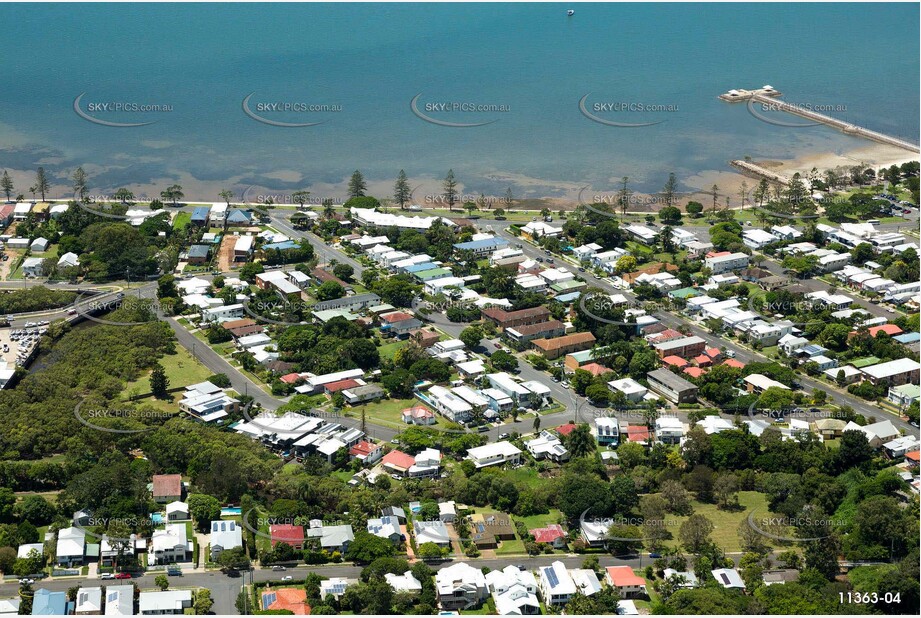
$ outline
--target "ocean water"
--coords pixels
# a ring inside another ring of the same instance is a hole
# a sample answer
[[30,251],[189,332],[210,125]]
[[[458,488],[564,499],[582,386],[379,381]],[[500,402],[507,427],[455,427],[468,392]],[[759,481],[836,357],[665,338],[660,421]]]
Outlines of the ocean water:
[[[91,192],[104,193],[124,184],[154,194],[173,181],[185,186],[187,196],[216,201],[219,188],[281,194],[309,186],[317,194],[335,195],[353,169],[362,169],[373,189],[390,187],[400,168],[417,184],[440,178],[452,167],[465,192],[499,195],[510,185],[517,196],[560,196],[579,186],[609,187],[626,174],[638,190],[657,190],[671,171],[683,179],[704,170],[728,170],[727,160],[746,157],[781,159],[816,152],[840,152],[868,144],[825,127],[783,128],[754,118],[743,104],[727,105],[715,97],[729,89],[774,85],[793,103],[836,106],[831,115],[916,141],[919,129],[918,4],[778,4],[574,4],[352,4],[0,5],[5,83],[0,90],[0,168],[9,169],[23,191],[37,165],[45,165],[63,195],[68,174],[79,164],[90,173]],[[86,111],[103,102],[171,107],[162,112]],[[81,111],[108,122],[156,122],[140,127],[103,127],[77,115],[73,102],[82,92]],[[250,93],[249,111],[272,122],[322,122],[310,127],[281,127],[257,121],[244,113],[242,101]],[[605,121],[655,124],[629,128],[593,122],[579,111],[579,100],[586,96],[586,110]],[[272,111],[270,104],[335,106],[340,111]],[[413,113],[410,104],[416,95],[419,112],[442,122],[491,124],[460,128],[429,123]],[[487,111],[443,112],[439,103],[488,105]]]

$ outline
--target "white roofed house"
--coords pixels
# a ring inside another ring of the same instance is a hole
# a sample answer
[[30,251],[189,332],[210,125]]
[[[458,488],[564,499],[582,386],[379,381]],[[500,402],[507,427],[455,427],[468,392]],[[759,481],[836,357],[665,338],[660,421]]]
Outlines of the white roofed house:
[[82,565],[85,557],[86,539],[86,534],[83,529],[75,527],[69,527],[58,531],[55,556],[58,564],[65,566]]
[[647,388],[630,378],[622,378],[624,379],[613,380],[608,383],[609,388],[614,392],[620,392],[626,397],[627,401],[634,402],[642,401],[648,392]]
[[151,536],[151,542],[150,561],[154,564],[168,564],[190,560],[193,550],[193,542],[188,539],[186,524],[167,524],[164,529],[154,531]]
[[181,615],[185,613],[185,609],[192,607],[192,590],[184,589],[186,590],[174,590],[141,592],[139,596],[139,607],[140,615]]
[[103,607],[102,594],[102,587],[85,587],[81,586],[77,592],[74,610],[74,615],[101,615]]
[[166,505],[165,509],[168,521],[182,521],[189,520],[189,507],[187,503],[180,501],[173,501]]
[[542,431],[538,437],[525,443],[527,450],[534,458],[539,460],[545,458],[558,463],[562,463],[570,458],[570,453],[562,443],[558,436],[547,431]]
[[367,531],[371,534],[378,537],[387,539],[396,544],[400,543],[403,539],[403,535],[400,528],[399,520],[394,516],[383,516],[380,518],[367,519]]
[[562,561],[555,561],[549,566],[539,567],[539,587],[544,603],[548,605],[565,605],[578,590],[574,581]]
[[670,416],[661,416],[655,420],[655,434],[657,441],[668,444],[679,444],[686,434],[688,429],[687,425],[681,422],[678,417]]
[[460,423],[467,422],[473,418],[474,409],[469,403],[446,388],[438,385],[431,386],[426,394],[426,401],[440,413],[451,421]]
[[414,577],[410,570],[401,575],[390,573],[385,574],[385,581],[398,593],[402,592],[411,593],[420,593],[422,589],[422,585],[420,581]]
[[108,585],[105,589],[105,615],[121,615],[130,616],[135,615],[134,606],[134,585]]
[[440,608],[450,611],[474,608],[487,598],[488,592],[486,578],[482,571],[463,562],[459,562],[437,571],[435,577],[436,591]]
[[57,268],[62,268],[75,267],[79,265],[79,258],[77,254],[72,252],[68,252],[60,256],[57,263]]
[[506,441],[492,443],[479,447],[468,449],[466,459],[472,461],[477,468],[481,468],[496,465],[503,465],[507,463],[516,464],[520,462],[521,451],[511,443]]
[[538,590],[538,584],[533,574],[529,571],[523,571],[514,565],[510,565],[501,570],[493,570],[486,574],[486,582],[495,604],[497,615],[540,615],[540,604],[536,594]]
[[222,552],[242,546],[242,528],[237,522],[225,520],[216,520],[211,522],[210,547],[211,562],[216,562]]

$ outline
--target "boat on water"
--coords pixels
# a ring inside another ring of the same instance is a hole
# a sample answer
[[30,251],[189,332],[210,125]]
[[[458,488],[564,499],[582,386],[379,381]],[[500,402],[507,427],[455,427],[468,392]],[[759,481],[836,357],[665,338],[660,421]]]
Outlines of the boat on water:
[[575,12],[574,10],[570,9],[571,10],[567,10],[567,16],[573,16]]

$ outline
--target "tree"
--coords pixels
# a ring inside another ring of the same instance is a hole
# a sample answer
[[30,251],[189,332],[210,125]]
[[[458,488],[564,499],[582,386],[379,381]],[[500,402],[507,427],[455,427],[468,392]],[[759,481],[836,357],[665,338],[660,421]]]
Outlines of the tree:
[[681,217],[681,211],[676,207],[672,206],[668,206],[661,209],[658,214],[660,219],[663,223],[670,224],[680,223]]
[[158,363],[155,363],[151,372],[150,379],[150,386],[152,394],[157,398],[164,399],[168,397],[169,380],[162,365]]
[[443,548],[432,542],[425,542],[418,546],[417,555],[424,560],[430,560],[443,558],[450,551],[446,548]]
[[335,281],[326,281],[317,287],[315,294],[317,300],[322,301],[332,300],[341,298],[345,295],[345,291],[341,284]]
[[686,212],[693,218],[698,218],[704,209],[703,205],[697,201],[689,201],[686,207]]
[[621,183],[621,188],[618,193],[617,203],[621,211],[622,217],[625,217],[629,205],[631,193],[628,188],[629,177],[623,176]]
[[664,207],[669,207],[673,206],[676,198],[677,190],[677,181],[675,173],[670,173],[668,179],[661,192]]
[[338,263],[333,268],[333,274],[338,278],[344,281],[351,281],[354,274],[354,268],[350,264],[342,263]]
[[409,200],[412,193],[410,189],[405,171],[401,168],[394,186],[394,199],[400,206],[401,210],[404,209],[406,204]]
[[349,198],[364,197],[367,189],[367,185],[362,174],[359,170],[355,170],[351,176],[348,185],[348,194]]
[[203,615],[207,614],[211,611],[213,604],[213,599],[212,601],[210,590],[201,587],[195,594],[195,598],[193,608],[196,615]]
[[178,206],[178,202],[184,198],[184,194],[180,185],[171,185],[161,192],[160,195],[162,199],[170,202],[174,207]]
[[713,492],[717,502],[718,508],[727,510],[738,506],[739,478],[734,474],[726,473],[718,476],[714,484]]
[[454,170],[450,168],[443,182],[443,196],[449,207],[449,211],[453,209],[454,204],[456,203],[458,198],[457,185],[453,171]]
[[161,592],[167,590],[169,586],[169,581],[166,575],[156,575],[154,582],[156,586],[160,588]]
[[665,480],[660,487],[660,493],[667,505],[668,512],[678,515],[684,515],[691,512],[691,501],[688,492],[678,481],[672,480]]
[[50,189],[50,183],[45,172],[44,168],[40,166],[37,170],[36,175],[36,180],[35,189],[41,196],[42,201],[45,201],[46,194]]
[[[511,209],[514,201],[512,192],[511,187],[508,187],[504,195],[503,202],[506,209]],[[504,211],[501,213],[504,214]],[[497,215],[499,214],[497,211]]]
[[476,326],[472,326],[464,329],[460,334],[459,338],[468,348],[472,350],[478,347],[484,335],[481,329]]
[[619,463],[625,470],[630,470],[646,462],[646,453],[644,448],[641,444],[634,442],[624,442],[618,446],[617,451]]
[[609,403],[611,392],[605,384],[593,383],[586,388],[585,393],[586,397],[593,403],[599,406],[605,406]]
[[683,547],[688,551],[695,554],[700,554],[703,549],[711,543],[710,536],[714,528],[711,521],[703,515],[695,513],[690,516],[681,526],[679,530],[679,539]]
[[134,201],[135,197],[134,193],[128,189],[123,187],[116,190],[113,196],[118,200],[124,205],[128,205],[129,203]]
[[226,549],[220,553],[217,559],[217,564],[221,566],[222,570],[248,570],[250,566],[250,561],[242,547],[234,547],[236,548]]
[[355,534],[355,538],[349,545],[345,553],[345,559],[351,561],[361,564],[369,564],[379,558],[389,557],[394,555],[396,551],[394,544],[388,539],[376,536],[364,530],[358,530]]
[[304,190],[300,190],[293,192],[291,197],[293,201],[299,205],[302,209],[308,200],[310,195],[310,191]]
[[219,193],[219,197],[226,202],[228,208],[232,199],[234,195],[233,191],[228,189],[224,189]]
[[207,531],[210,527],[210,522],[220,519],[221,509],[220,502],[214,496],[203,494],[190,494],[187,499],[187,503],[189,507],[189,512],[196,524],[198,529],[203,532]]
[[6,196],[6,200],[9,202],[11,199],[12,193],[14,189],[14,184],[11,178],[6,170],[4,170],[2,176],[0,179],[0,187],[4,192]]
[[20,503],[15,507],[15,511],[21,521],[28,522],[36,526],[42,526],[51,523],[57,514],[57,509],[46,499],[43,496],[34,494],[24,497]]
[[571,432],[567,438],[567,447],[573,457],[582,457],[594,454],[596,447],[595,441],[587,424],[580,424]]
[[633,272],[637,267],[637,261],[635,257],[631,255],[624,255],[616,260],[616,268],[618,273]]
[[494,368],[500,371],[512,371],[518,368],[518,362],[516,357],[509,353],[502,350],[498,350],[491,355],[490,361]]

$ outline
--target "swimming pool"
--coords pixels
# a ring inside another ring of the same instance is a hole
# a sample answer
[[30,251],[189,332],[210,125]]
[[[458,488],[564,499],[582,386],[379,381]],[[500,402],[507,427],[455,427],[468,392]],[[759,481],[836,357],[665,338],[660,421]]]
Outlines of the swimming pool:
[[156,525],[163,523],[164,519],[162,513],[156,512],[158,513],[151,513],[150,518],[152,522]]
[[223,507],[221,510],[221,517],[226,516],[241,515],[241,507]]

